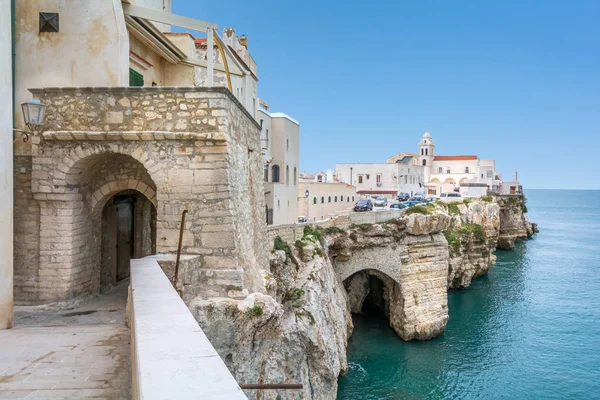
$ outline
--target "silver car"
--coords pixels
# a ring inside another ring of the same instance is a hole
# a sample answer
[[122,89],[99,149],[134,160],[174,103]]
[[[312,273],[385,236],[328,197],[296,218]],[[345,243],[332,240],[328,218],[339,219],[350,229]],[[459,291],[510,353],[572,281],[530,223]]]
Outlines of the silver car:
[[388,203],[387,199],[384,197],[377,197],[374,202],[374,206],[379,207],[386,207]]

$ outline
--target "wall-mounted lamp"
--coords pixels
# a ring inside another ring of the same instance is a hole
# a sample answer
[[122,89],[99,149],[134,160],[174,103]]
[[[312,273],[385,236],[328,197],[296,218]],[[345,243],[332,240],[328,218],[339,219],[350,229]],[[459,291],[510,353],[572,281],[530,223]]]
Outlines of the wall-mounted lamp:
[[24,135],[23,141],[26,142],[29,140],[29,137],[36,133],[39,126],[43,123],[47,106],[38,100],[32,99],[25,103],[21,104],[25,125],[29,128],[30,132],[14,129],[14,131],[21,133]]
[[308,189],[306,190],[305,191],[305,198],[308,198],[310,193]]

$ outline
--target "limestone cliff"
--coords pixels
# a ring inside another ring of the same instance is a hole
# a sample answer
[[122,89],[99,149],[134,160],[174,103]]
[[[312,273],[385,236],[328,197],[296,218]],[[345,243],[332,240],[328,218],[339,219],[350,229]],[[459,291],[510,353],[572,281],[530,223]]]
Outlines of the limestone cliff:
[[448,319],[447,290],[467,287],[475,277],[485,274],[495,261],[494,251],[502,243],[526,238],[537,229],[523,214],[524,202],[482,199],[448,203],[438,202],[410,209],[400,218],[372,224],[346,224],[314,228],[310,226],[281,228],[291,242],[302,235],[295,243],[286,243],[277,236],[275,240],[275,250],[271,252],[269,271],[263,271],[265,292],[252,294],[243,300],[197,297],[186,301],[205,332],[236,378],[241,383],[302,383],[305,389],[298,391],[278,391],[274,390],[246,391],[250,399],[336,399],[337,378],[347,370],[346,346],[352,331],[351,313],[362,313],[366,305],[377,307],[389,318],[390,325],[403,340],[428,340],[443,333]]
[[225,361],[229,369],[240,383],[302,383],[305,389],[283,391],[271,390],[245,391],[249,399],[335,399],[337,394],[337,378],[347,370],[346,345],[352,330],[352,322],[346,294],[329,260],[325,255],[317,239],[308,235],[295,246],[279,243],[280,250],[275,250],[270,256],[270,272],[264,272],[265,286],[268,294],[255,293],[240,301],[222,298],[196,298],[190,303],[190,308],[213,345]]
[[500,225],[497,249],[513,249],[516,240],[524,240],[531,236],[538,231],[537,224],[529,222],[526,213],[527,213],[526,200],[523,196],[515,196],[506,198],[500,198],[497,200],[500,208]]

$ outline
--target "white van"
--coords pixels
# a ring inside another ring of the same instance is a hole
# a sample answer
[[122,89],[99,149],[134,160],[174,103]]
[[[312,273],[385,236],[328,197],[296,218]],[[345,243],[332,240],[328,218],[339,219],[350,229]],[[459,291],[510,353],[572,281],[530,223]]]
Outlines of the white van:
[[462,197],[460,193],[452,192],[448,193],[442,193],[440,194],[440,198],[458,198]]

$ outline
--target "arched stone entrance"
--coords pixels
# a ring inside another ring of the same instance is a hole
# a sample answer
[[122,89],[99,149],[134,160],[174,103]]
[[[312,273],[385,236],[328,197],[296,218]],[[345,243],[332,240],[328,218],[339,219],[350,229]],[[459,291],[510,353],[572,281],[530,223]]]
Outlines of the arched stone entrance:
[[129,277],[130,273],[130,260],[134,258],[141,258],[149,255],[156,254],[156,208],[149,199],[136,190],[129,189],[117,193],[109,199],[103,207],[101,219],[101,253],[100,276],[100,291],[106,291]]
[[99,152],[79,158],[64,174],[64,194],[40,196],[40,271],[56,271],[52,277],[45,278],[43,284],[48,286],[45,295],[47,301],[59,301],[97,293],[110,288],[119,281],[128,277],[129,258],[156,253],[156,225],[157,215],[156,184],[143,164],[129,155],[109,152]]

